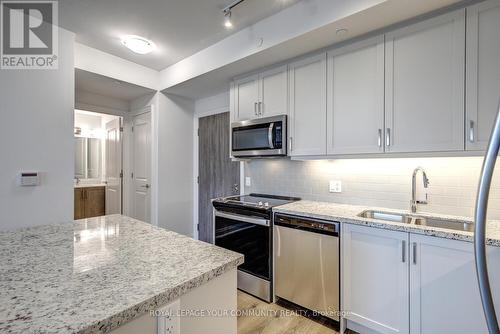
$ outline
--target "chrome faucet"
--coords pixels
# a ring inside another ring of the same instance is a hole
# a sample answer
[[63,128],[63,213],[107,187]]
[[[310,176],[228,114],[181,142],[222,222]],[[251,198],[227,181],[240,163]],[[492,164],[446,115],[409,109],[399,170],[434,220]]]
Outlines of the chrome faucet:
[[416,177],[419,171],[423,172],[422,173],[423,179],[423,184],[424,188],[428,188],[429,182],[429,180],[424,169],[422,167],[418,167],[413,171],[412,180],[412,190],[411,209],[411,213],[415,213],[417,209],[417,204],[428,204],[428,197],[427,192],[425,196],[427,200],[423,201],[416,200]]

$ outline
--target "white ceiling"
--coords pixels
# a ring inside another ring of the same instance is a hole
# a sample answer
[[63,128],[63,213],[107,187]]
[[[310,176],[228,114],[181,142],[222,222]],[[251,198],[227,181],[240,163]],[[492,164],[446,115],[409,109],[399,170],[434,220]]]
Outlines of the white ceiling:
[[[76,33],[76,41],[100,50],[157,70],[163,69],[219,41],[233,33],[281,10],[300,0],[246,0],[233,10],[232,20],[234,25],[233,29],[228,30],[223,25],[223,16],[221,9],[233,1],[231,0],[99,0],[59,0],[60,22],[61,26]],[[153,40],[159,48],[149,55],[138,55],[123,47],[120,42],[122,36],[128,34],[139,35]]]
[[126,101],[130,101],[145,95],[154,93],[154,90],[153,90],[129,83],[121,81],[101,75],[79,69],[75,69],[75,91],[82,91],[91,93],[123,100]]

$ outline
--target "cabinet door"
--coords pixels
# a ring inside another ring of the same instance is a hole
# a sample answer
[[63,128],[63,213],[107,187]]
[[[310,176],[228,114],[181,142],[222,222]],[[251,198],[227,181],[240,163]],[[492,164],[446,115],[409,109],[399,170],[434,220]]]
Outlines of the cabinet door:
[[291,156],[326,155],[326,54],[323,53],[289,64],[289,77],[290,119],[289,123],[290,127],[289,146]]
[[384,36],[375,38],[334,50],[328,53],[328,89],[327,93],[328,101],[328,121],[327,132],[328,144],[327,149],[329,154],[355,154],[383,152],[383,142],[382,137],[384,126]]
[[288,79],[287,66],[281,66],[267,71],[260,74],[260,98],[259,113],[261,117],[267,117],[279,115],[288,115]]
[[234,120],[236,121],[252,119],[258,117],[258,106],[259,94],[258,75],[252,75],[254,76],[246,77],[241,79],[235,80],[234,85]]
[[500,1],[494,0],[479,3],[467,9],[467,52],[466,81],[467,86],[466,111],[466,150],[485,150],[498,108],[500,98]]
[[74,219],[80,219],[84,218],[84,195],[83,188],[75,188],[74,191]]
[[84,205],[85,218],[89,218],[94,217],[101,216],[105,215],[105,187],[90,187],[84,189],[85,207]]
[[386,35],[386,152],[412,152],[455,151],[464,149],[464,82],[465,30],[465,10],[462,9],[397,30]]
[[341,232],[342,256],[342,310],[347,311],[346,319],[380,333],[409,333],[409,311],[408,248],[408,233],[380,229],[356,225],[344,224]]
[[[427,236],[411,234],[410,239],[411,243],[410,286],[411,334],[471,333],[487,333],[487,329],[484,316],[476,277],[474,257],[473,243]],[[500,248],[494,247],[488,247],[488,266],[497,314],[500,318]]]

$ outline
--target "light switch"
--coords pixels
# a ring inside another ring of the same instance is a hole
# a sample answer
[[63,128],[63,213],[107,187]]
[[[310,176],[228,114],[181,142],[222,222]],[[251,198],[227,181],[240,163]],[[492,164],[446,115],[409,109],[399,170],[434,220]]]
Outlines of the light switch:
[[341,193],[342,191],[342,184],[340,180],[330,180],[329,183],[329,191],[332,193]]
[[250,187],[251,185],[251,177],[245,177],[245,186]]

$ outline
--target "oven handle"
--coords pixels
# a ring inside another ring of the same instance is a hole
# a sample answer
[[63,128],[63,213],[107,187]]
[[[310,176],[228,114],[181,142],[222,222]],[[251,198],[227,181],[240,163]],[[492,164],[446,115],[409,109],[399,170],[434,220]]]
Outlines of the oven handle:
[[237,214],[231,214],[219,211],[215,211],[215,216],[244,222],[257,225],[265,226],[269,227],[270,225],[270,221],[265,219],[255,218]]
[[274,149],[273,140],[273,134],[274,122],[270,123],[268,131],[268,139],[269,147],[272,149]]

